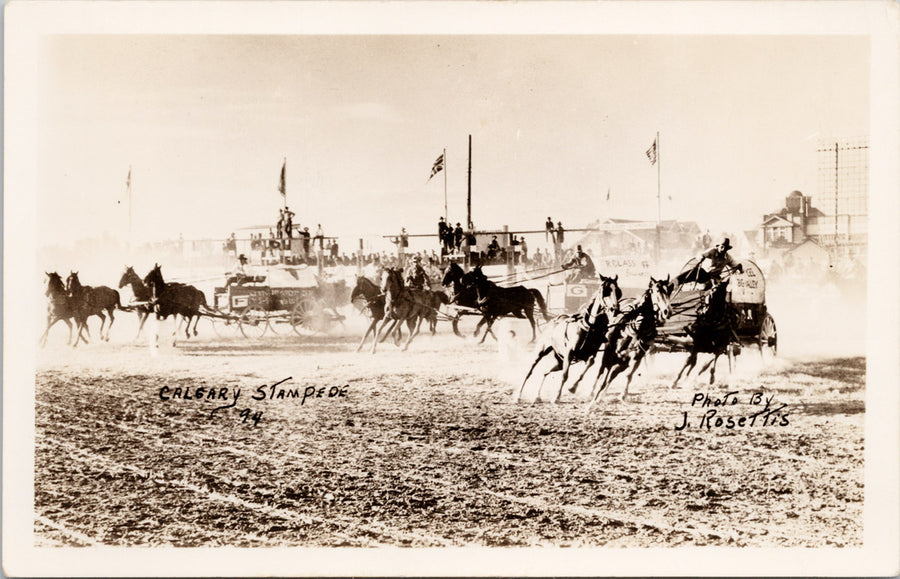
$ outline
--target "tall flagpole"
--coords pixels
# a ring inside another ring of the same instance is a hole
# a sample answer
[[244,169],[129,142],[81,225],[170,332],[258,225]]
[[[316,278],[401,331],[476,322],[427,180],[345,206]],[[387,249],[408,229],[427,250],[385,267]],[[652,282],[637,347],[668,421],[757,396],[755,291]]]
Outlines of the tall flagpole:
[[472,225],[471,204],[471,180],[472,158],[472,137],[470,133],[468,143],[468,181],[467,204],[467,229],[470,229]]
[[448,220],[448,214],[447,191],[447,165],[446,148],[444,148],[442,157],[443,161],[444,183],[445,210],[444,217],[446,222]]
[[284,209],[287,209],[286,198],[286,156],[283,160],[282,179],[282,184],[283,188],[282,192]]

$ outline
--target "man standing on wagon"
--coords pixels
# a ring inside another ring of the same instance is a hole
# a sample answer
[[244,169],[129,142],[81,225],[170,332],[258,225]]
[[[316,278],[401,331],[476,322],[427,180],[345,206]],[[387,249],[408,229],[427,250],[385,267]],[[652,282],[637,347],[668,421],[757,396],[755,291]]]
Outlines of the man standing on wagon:
[[[697,263],[695,267],[678,275],[676,279],[676,285],[680,286],[688,282],[694,282],[703,285],[708,288],[712,281],[723,279],[723,274],[729,273],[734,270],[743,272],[743,266],[727,253],[732,248],[729,238],[723,237],[715,246],[696,257]],[[702,267],[705,262],[709,266]]]

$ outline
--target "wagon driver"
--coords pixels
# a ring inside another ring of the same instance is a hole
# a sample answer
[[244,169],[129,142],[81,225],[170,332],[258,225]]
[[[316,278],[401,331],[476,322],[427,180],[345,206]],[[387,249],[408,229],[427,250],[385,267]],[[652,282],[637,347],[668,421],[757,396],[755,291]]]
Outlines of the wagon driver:
[[596,277],[596,269],[591,257],[583,251],[581,245],[577,245],[576,252],[572,259],[563,265],[563,269],[574,269],[567,278],[568,283],[576,282],[586,278],[592,278]]
[[421,258],[418,254],[413,259],[413,265],[406,281],[408,288],[414,290],[424,290],[429,284],[428,277],[422,265]]
[[680,286],[687,282],[695,282],[708,288],[713,280],[723,280],[723,275],[733,270],[743,272],[743,266],[735,260],[728,252],[732,248],[729,238],[723,237],[715,246],[697,256],[698,263],[695,267],[678,275],[676,279],[676,285]]
[[247,277],[247,266],[248,260],[245,254],[240,254],[237,259],[237,263],[235,265],[226,282],[226,287],[227,287],[233,284],[240,285],[244,282]]

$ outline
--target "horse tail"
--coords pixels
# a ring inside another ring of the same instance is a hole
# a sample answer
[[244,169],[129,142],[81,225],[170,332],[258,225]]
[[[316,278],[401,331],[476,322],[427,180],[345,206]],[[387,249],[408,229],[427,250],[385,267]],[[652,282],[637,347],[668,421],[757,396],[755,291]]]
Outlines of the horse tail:
[[120,294],[117,290],[114,290],[115,296],[115,308],[123,311],[130,312],[134,310],[134,306],[124,305],[124,307],[121,303]]
[[543,317],[545,321],[550,321],[551,318],[547,310],[545,301],[541,293],[538,289],[534,288],[530,288],[529,290],[535,298],[536,301],[541,311]]

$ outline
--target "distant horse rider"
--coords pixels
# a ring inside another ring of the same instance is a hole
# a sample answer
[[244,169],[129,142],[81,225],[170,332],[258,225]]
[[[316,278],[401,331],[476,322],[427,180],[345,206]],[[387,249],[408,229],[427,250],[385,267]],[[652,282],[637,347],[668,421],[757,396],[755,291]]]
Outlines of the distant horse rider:
[[[737,261],[727,252],[732,248],[729,238],[724,237],[713,247],[696,257],[697,263],[695,267],[678,275],[676,279],[676,285],[680,286],[688,282],[703,284],[705,288],[709,287],[714,280],[722,280],[724,274],[734,270],[743,272],[743,265]],[[707,267],[703,267],[704,263],[708,263]]]
[[571,260],[562,265],[563,269],[574,269],[567,278],[567,283],[572,283],[580,281],[584,279],[596,278],[596,269],[591,257],[582,250],[582,246],[578,245],[575,254]]
[[407,277],[406,282],[409,289],[414,290],[423,290],[430,286],[428,277],[422,265],[420,255],[415,255],[413,259],[413,265]]

